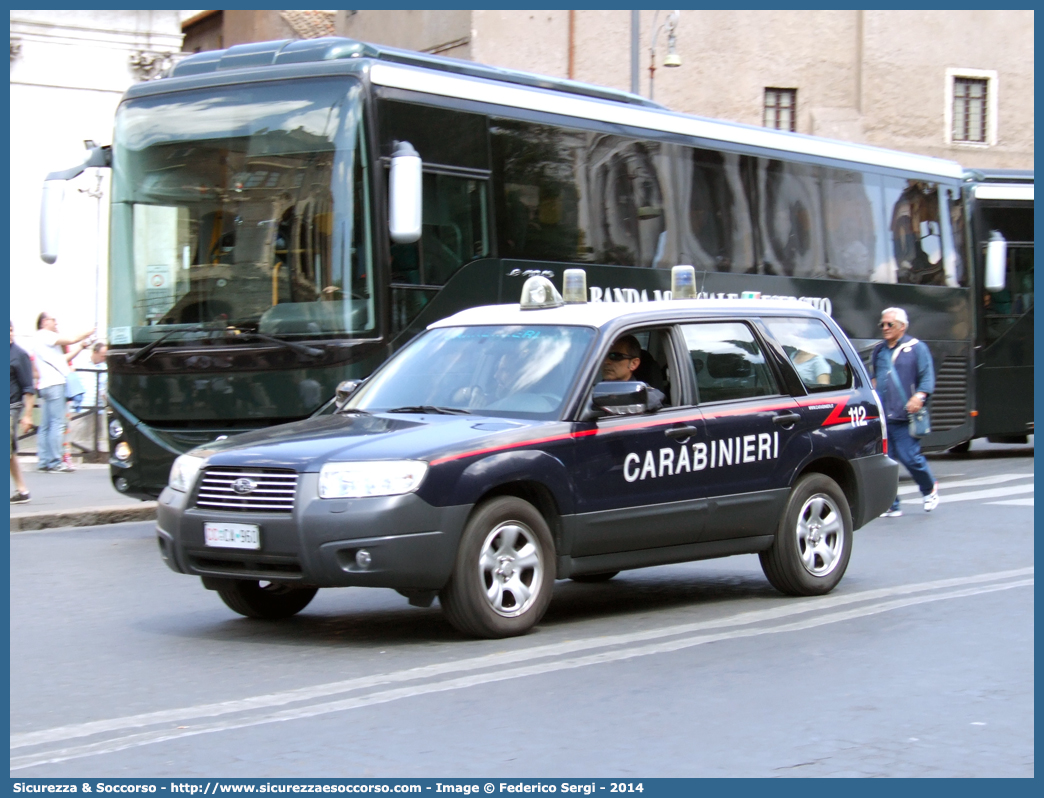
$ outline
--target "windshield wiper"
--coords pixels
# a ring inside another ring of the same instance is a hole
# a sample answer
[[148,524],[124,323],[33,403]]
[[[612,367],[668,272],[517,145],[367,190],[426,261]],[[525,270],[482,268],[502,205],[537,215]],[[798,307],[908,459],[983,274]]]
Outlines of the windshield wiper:
[[150,342],[128,357],[126,361],[128,365],[147,358],[158,346],[176,334],[203,331],[209,328],[202,325],[198,325],[188,328],[181,328],[169,330],[158,338]]
[[238,337],[249,337],[258,339],[283,346],[303,355],[311,357],[317,357],[324,354],[324,350],[289,341],[272,336],[258,331],[245,329],[233,326],[226,327],[226,335]]
[[472,413],[466,409],[441,407],[432,405],[421,405],[419,406],[408,406],[391,409],[385,412],[392,413],[420,413],[437,414],[460,415],[469,415]]
[[342,415],[348,414],[369,415],[373,414],[369,411],[364,410],[357,408],[341,408],[335,410],[333,414]]
[[324,350],[277,338],[257,331],[219,324],[203,323],[192,326],[169,330],[158,338],[150,342],[127,358],[127,365],[147,359],[156,348],[176,334],[198,332],[208,332],[214,334],[222,334],[227,337],[234,336],[250,337],[281,345],[303,355],[314,358],[322,355]]

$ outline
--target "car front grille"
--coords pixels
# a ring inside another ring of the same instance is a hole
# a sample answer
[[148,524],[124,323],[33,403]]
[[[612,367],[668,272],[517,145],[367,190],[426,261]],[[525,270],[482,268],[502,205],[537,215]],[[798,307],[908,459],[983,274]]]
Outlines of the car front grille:
[[298,474],[292,471],[269,469],[217,467],[205,470],[201,480],[196,502],[196,507],[229,511],[287,513],[292,513],[298,478]]

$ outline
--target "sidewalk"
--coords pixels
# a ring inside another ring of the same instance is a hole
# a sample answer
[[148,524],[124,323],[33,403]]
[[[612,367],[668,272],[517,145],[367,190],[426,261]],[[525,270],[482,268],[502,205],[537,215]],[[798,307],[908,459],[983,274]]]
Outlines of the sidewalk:
[[107,464],[79,464],[74,473],[39,473],[35,457],[21,456],[20,462],[25,480],[31,496],[30,503],[10,506],[11,532],[45,529],[59,527],[89,526],[123,522],[151,520],[156,517],[156,502],[144,502],[119,494],[112,485]]

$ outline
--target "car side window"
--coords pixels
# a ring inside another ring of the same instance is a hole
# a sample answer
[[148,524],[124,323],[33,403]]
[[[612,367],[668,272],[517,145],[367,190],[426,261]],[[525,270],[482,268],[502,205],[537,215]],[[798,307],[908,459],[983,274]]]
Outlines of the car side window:
[[751,329],[743,322],[709,322],[681,326],[695,376],[699,402],[705,403],[744,399],[778,394],[779,390],[763,352]]
[[763,322],[773,336],[781,345],[809,393],[851,388],[853,376],[851,368],[837,341],[823,322],[819,319],[801,318],[763,318]]

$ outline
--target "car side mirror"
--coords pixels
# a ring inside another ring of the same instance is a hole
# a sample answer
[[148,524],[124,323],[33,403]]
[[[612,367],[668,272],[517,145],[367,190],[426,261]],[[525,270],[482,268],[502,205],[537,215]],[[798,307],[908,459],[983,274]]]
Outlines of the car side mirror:
[[391,158],[389,176],[389,233],[393,242],[399,244],[413,243],[420,239],[422,227],[422,164],[420,156],[409,142],[397,141]]
[[648,389],[645,383],[633,381],[622,382],[618,381],[605,381],[595,384],[592,395],[592,403],[594,407],[613,415],[625,415],[640,414],[646,412],[648,408]]
[[335,405],[337,410],[341,410],[355,391],[362,385],[365,380],[359,379],[351,379],[340,382],[335,390]]

